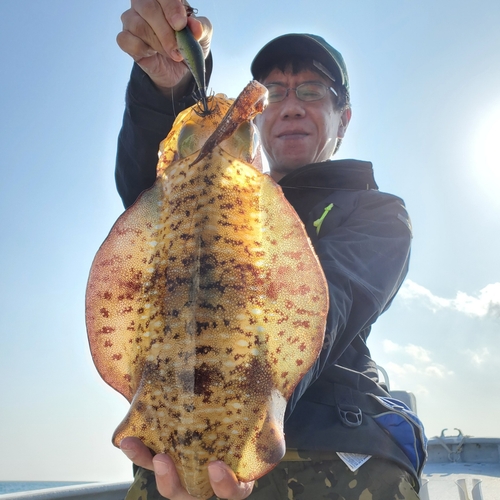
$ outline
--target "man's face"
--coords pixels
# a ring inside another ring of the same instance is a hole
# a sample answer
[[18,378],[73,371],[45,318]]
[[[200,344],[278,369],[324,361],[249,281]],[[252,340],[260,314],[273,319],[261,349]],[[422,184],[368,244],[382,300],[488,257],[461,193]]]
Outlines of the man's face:
[[[283,101],[269,104],[262,114],[256,118],[256,124],[260,131],[263,147],[269,162],[272,177],[276,182],[288,173],[307,164],[325,161],[332,156],[338,138],[343,137],[345,128],[349,120],[349,116],[344,116],[344,126],[341,122],[342,115],[340,111],[335,110],[330,90],[321,100],[305,102],[298,99],[295,93],[292,89]],[[305,70],[293,75],[289,70],[283,72],[275,68],[261,83],[265,85],[277,83],[289,88],[295,88],[299,85],[306,82],[320,82],[330,87],[331,82],[326,78],[313,71]]]

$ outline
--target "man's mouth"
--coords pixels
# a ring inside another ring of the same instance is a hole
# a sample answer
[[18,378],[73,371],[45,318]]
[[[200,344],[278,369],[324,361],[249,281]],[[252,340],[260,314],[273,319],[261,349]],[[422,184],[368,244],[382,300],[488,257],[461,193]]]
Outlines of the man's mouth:
[[288,131],[282,132],[278,134],[278,138],[286,140],[293,139],[298,139],[303,138],[308,136],[309,134],[304,131],[298,130],[292,130]]

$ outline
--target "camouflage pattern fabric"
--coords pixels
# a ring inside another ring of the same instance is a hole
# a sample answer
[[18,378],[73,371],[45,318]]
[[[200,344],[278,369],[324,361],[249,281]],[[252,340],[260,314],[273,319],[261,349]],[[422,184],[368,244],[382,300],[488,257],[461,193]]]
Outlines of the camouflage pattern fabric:
[[[248,498],[252,500],[318,500],[322,499],[335,500],[419,500],[414,479],[411,475],[393,463],[382,459],[371,458],[355,472],[351,472],[340,459],[313,461],[308,461],[302,457],[300,461],[283,461],[271,472],[256,482],[252,493]],[[139,468],[125,500],[160,500],[164,498],[157,492],[154,475],[151,471]],[[216,500],[215,496],[209,500]]]
[[157,492],[155,477],[153,472],[138,466],[134,476],[134,480],[124,500],[161,500],[165,498]]

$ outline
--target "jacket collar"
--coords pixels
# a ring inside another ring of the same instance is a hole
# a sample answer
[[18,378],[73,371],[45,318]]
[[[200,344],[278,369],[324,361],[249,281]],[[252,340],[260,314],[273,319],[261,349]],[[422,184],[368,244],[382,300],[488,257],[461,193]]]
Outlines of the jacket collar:
[[300,168],[286,175],[277,183],[284,188],[288,187],[299,188],[308,188],[317,187],[325,189],[379,190],[375,181],[371,162],[349,159],[343,159],[341,160],[331,160],[319,163],[310,164]]

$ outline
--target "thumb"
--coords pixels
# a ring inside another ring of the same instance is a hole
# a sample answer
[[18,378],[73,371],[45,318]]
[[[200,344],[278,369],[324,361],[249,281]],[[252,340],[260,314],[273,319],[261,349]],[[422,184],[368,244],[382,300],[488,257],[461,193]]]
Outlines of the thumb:
[[200,44],[202,48],[205,59],[210,51],[210,46],[213,32],[213,28],[211,23],[209,19],[205,17],[197,17],[193,15],[188,17],[188,26],[191,31]]

